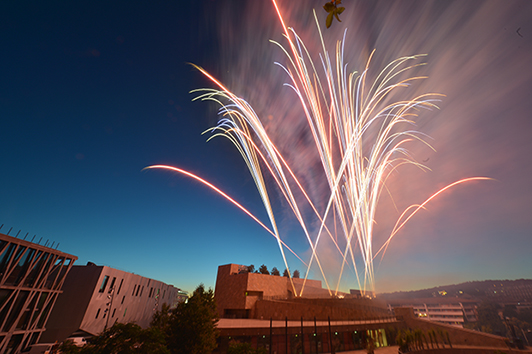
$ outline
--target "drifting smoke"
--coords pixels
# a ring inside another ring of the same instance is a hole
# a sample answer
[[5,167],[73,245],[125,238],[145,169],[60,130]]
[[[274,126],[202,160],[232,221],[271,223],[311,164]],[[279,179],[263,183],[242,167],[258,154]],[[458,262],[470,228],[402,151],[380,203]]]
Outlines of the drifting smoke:
[[[410,164],[389,172],[378,206],[364,222],[373,232],[360,231],[364,239],[349,240],[338,248],[338,233],[337,214],[325,223],[334,235],[317,242],[318,231],[324,224],[318,220],[306,220],[314,212],[307,206],[300,213],[311,236],[310,249],[302,258],[312,267],[308,272],[322,275],[334,289],[352,288],[356,277],[362,289],[374,290],[373,258],[381,245],[385,245],[403,211],[427,199],[436,191],[467,176],[486,175],[502,180],[511,178],[524,185],[523,180],[504,172],[505,168],[532,149],[531,143],[522,127],[525,114],[511,104],[520,100],[515,95],[524,92],[532,77],[531,71],[526,67],[532,60],[530,41],[522,42],[524,31],[516,32],[532,12],[532,5],[527,3],[444,2],[422,0],[405,3],[380,1],[348,3],[341,21],[323,32],[323,43],[329,53],[335,53],[338,40],[342,40],[344,65],[349,72],[359,71],[370,86],[389,62],[403,56],[428,53],[427,66],[415,67],[408,71],[408,76],[428,75],[427,79],[408,82],[406,101],[429,92],[445,93],[438,105],[442,110],[417,112],[418,107],[432,108],[433,98],[410,101],[419,116],[412,120],[412,134],[428,143],[407,146]],[[212,93],[235,105],[224,110],[234,115],[247,109],[247,103],[240,101],[240,96],[252,105],[258,119],[255,125],[264,130],[280,156],[284,157],[321,216],[331,203],[331,188],[305,114],[294,89],[283,84],[294,84],[283,67],[294,73],[297,65],[291,66],[284,52],[269,39],[279,43],[290,53],[292,49],[283,35],[284,31],[270,2],[256,1],[243,3],[237,10],[232,6],[220,6],[220,46],[222,53],[219,68],[221,83],[230,90]],[[419,212],[392,242],[390,261],[383,260],[382,280],[391,281],[385,269],[399,266],[408,271],[429,260],[442,266],[444,275],[454,271],[445,258],[427,254],[427,245],[445,253],[456,240],[477,239],[478,235],[467,235],[467,227],[489,217],[490,223],[472,230],[477,234],[497,223],[509,222],[493,206],[503,199],[504,190],[475,186],[467,193],[463,187],[426,205],[429,210]],[[302,41],[298,41],[289,33],[299,55],[306,56],[301,46],[303,42],[316,69],[315,76],[309,67],[311,81],[319,76],[324,84],[328,74],[321,64],[325,56],[311,10],[300,3],[282,2],[280,6],[286,25],[295,28]],[[281,193],[270,194],[264,199],[273,225]],[[368,160],[368,154],[375,146],[374,139],[360,140],[362,167]],[[347,275],[343,275],[343,268],[351,254],[350,247],[362,249]],[[406,248],[420,249],[419,262],[399,258]],[[264,159],[247,155],[249,161],[257,160],[260,167],[275,160],[276,153],[266,153]],[[531,204],[525,196],[518,196],[510,206],[515,210]],[[275,183],[267,176],[267,180],[258,182],[259,189],[271,190]],[[291,181],[288,186],[298,201],[305,196]],[[379,132],[380,125],[372,126],[365,132],[372,137]],[[382,105],[400,100],[400,96],[385,96]],[[317,4],[320,26],[324,26],[325,14]],[[502,118],[512,116],[515,126],[509,128]],[[365,73],[365,65],[374,49],[370,70]],[[404,81],[406,73],[401,73],[394,82]],[[315,263],[318,257],[323,265],[318,272]],[[253,176],[267,175],[265,168]],[[321,252],[311,252],[316,242]],[[336,200],[336,207],[350,204]],[[337,286],[338,277],[348,283]],[[350,226],[359,215],[343,225]],[[450,237],[459,228],[461,234]],[[325,101],[331,97],[326,89]],[[273,230],[276,237],[283,233]],[[226,121],[220,127],[230,127]],[[331,136],[338,133],[330,129]],[[242,147],[242,140],[235,145]]]

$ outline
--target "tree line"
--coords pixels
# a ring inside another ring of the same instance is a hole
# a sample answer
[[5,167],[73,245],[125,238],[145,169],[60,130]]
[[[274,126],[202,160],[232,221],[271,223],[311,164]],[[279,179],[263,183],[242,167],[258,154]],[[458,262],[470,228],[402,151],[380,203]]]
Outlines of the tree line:
[[[247,272],[252,273],[263,274],[267,275],[280,276],[280,272],[277,267],[273,267],[271,271],[268,270],[267,266],[263,264],[257,269],[255,269],[255,267],[252,263],[251,265],[247,266]],[[293,278],[300,278],[300,273],[297,269],[295,270],[294,270],[291,276]],[[290,277],[290,273],[288,269],[285,268],[283,272],[283,277]]]

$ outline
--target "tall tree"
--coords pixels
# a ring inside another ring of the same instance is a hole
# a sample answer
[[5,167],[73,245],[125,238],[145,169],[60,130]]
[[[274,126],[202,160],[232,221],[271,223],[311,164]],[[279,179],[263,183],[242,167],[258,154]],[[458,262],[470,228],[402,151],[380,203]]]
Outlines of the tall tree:
[[252,264],[247,267],[248,268],[248,272],[250,273],[254,273],[255,271],[255,266]]
[[271,273],[271,275],[278,276],[280,275],[280,271],[275,267],[273,267]]
[[151,327],[159,328],[161,331],[166,332],[168,329],[170,318],[172,312],[169,305],[165,303],[164,303],[160,311],[156,311],[154,315],[150,324]]
[[268,270],[266,265],[262,264],[259,268],[259,273],[267,275],[271,274],[270,273]]
[[217,346],[216,341],[218,334],[216,324],[218,320],[213,289],[206,291],[204,285],[200,284],[186,303],[179,303],[177,307],[172,312],[169,322],[167,337],[167,344],[172,354],[210,354]]
[[288,270],[286,268],[283,273],[283,277],[289,277],[290,275]]
[[292,277],[295,278],[300,278],[300,272],[298,270],[294,270]]

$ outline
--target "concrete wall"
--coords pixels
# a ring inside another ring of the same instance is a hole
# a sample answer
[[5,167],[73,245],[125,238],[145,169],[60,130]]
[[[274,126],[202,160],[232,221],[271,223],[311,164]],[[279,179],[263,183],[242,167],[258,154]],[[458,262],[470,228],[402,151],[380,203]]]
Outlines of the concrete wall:
[[240,309],[244,310],[250,308],[250,304],[246,304],[246,298],[245,294],[247,287],[247,282],[248,274],[244,273],[238,274],[241,266],[234,264],[220,265],[218,268],[217,278],[215,288],[215,295],[219,317],[222,318],[226,309]]
[[388,311],[377,303],[369,299],[311,299],[298,298],[288,301],[263,300],[256,303],[256,318],[282,320],[286,318],[294,320],[302,318],[310,320],[316,317],[317,320],[325,321],[329,318],[334,321],[343,320],[357,320],[384,317],[389,315]]
[[79,328],[85,314],[85,310],[88,306],[92,295],[92,291],[96,286],[98,280],[103,267],[87,268],[89,267],[73,267],[71,275],[66,278],[63,288],[64,290],[58,299],[55,307],[50,316],[44,333],[41,337],[41,342],[48,343],[52,343],[61,338],[66,338]]
[[[148,326],[156,310],[160,310],[163,304],[175,305],[178,293],[178,289],[170,285],[151,279],[105,266],[89,265],[85,266],[74,266],[68,276],[63,287],[64,292],[60,295],[48,322],[46,331],[41,338],[40,342],[50,342],[61,341],[78,331],[82,331],[94,335],[101,333],[106,327],[110,327],[116,322],[125,323],[134,322],[144,328]],[[99,291],[106,276],[108,280],[103,291]]]

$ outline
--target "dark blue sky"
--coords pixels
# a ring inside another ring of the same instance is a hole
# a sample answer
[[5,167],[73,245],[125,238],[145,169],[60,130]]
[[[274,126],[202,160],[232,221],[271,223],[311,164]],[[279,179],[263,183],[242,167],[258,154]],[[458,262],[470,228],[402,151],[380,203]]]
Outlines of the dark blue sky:
[[[162,171],[141,171],[151,164],[169,164],[189,170],[217,185],[266,222],[266,216],[252,180],[235,148],[221,137],[208,142],[202,132],[217,123],[216,111],[210,104],[192,101],[191,90],[212,85],[187,63],[199,64],[220,78],[266,115],[285,105],[272,103],[280,73],[272,63],[282,57],[268,39],[283,40],[269,1],[253,1],[55,2],[12,2],[0,4],[0,132],[0,165],[3,169],[0,184],[0,232],[16,235],[58,243],[60,250],[79,256],[78,265],[91,261],[161,280],[190,291],[200,283],[214,287],[217,265],[231,263],[284,267],[276,241],[252,220],[211,191],[185,177]],[[530,277],[532,240],[532,189],[530,185],[531,105],[532,9],[530,3],[420,1],[404,2],[346,1],[342,24],[335,22],[325,38],[331,44],[348,28],[346,56],[352,69],[362,69],[370,49],[377,48],[375,63],[379,65],[402,55],[428,53],[427,85],[422,88],[447,94],[438,111],[420,123],[419,129],[430,135],[437,152],[425,153],[433,172],[412,183],[407,170],[404,181],[398,180],[397,194],[407,195],[405,203],[420,202],[438,188],[459,178],[479,175],[493,177],[499,182],[456,189],[412,225],[389,251],[377,273],[377,290],[412,289],[468,280]],[[290,22],[304,36],[316,37],[310,8],[314,6],[323,18],[322,2],[312,1],[299,6],[281,0]],[[291,246],[304,253],[306,246],[293,237]],[[285,233],[294,232],[289,221],[284,221]],[[293,268],[303,269],[296,261]]]

